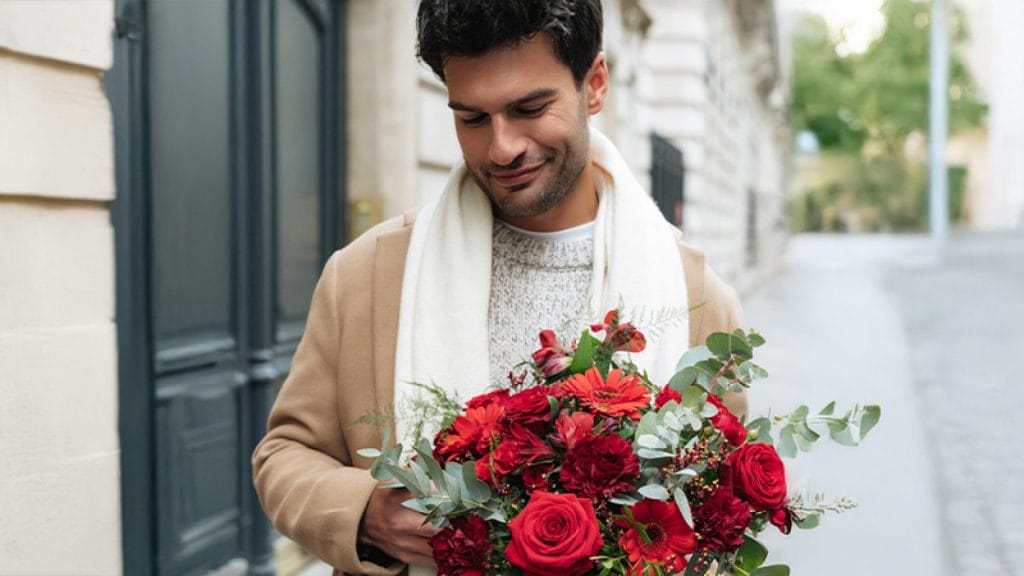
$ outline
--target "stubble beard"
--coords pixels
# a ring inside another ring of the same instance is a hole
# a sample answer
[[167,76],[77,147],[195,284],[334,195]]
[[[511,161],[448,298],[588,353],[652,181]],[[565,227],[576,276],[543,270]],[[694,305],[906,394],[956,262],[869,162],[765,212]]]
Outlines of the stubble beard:
[[[554,169],[554,174],[528,202],[519,202],[518,194],[524,189],[536,183],[531,182],[521,186],[509,188],[510,193],[500,198],[495,195],[478,169],[470,167],[469,172],[475,182],[488,198],[496,216],[502,219],[513,219],[531,217],[546,213],[560,203],[571,190],[589,161],[589,147],[587,126],[584,120],[583,129],[578,132],[573,140],[566,148],[566,152],[558,166],[550,167]],[[521,160],[517,160],[516,165],[527,165],[533,162],[525,157]],[[551,153],[545,159],[545,163],[551,162],[550,156],[558,156]]]

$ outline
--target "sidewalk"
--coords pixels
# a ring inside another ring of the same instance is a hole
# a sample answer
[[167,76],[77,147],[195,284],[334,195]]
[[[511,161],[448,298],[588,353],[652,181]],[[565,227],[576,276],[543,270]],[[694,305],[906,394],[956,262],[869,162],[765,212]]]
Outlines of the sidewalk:
[[749,395],[752,416],[770,411],[788,412],[805,402],[815,412],[833,399],[843,411],[858,402],[882,405],[882,419],[861,447],[851,449],[822,440],[811,451],[788,462],[791,489],[813,493],[823,492],[831,499],[846,496],[860,503],[858,509],[839,515],[825,515],[819,528],[805,532],[795,528],[791,537],[765,533],[764,539],[770,550],[769,563],[789,563],[795,576],[900,575],[953,576],[944,552],[936,483],[911,370],[911,355],[897,299],[886,288],[885,265],[926,266],[936,262],[925,238],[801,236],[791,240],[784,274],[745,301],[746,325],[762,332],[768,343],[758,351],[757,359],[771,376]]

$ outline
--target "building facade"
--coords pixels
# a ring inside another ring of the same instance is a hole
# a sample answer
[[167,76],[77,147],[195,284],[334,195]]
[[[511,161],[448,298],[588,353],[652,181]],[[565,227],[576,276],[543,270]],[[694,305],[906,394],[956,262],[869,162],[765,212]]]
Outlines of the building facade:
[[[287,542],[275,536],[250,490],[248,455],[260,437],[269,405],[288,372],[320,265],[347,237],[437,195],[459,152],[443,85],[415,60],[413,0],[307,0],[175,2],[168,0],[9,0],[0,2],[0,242],[0,368],[0,456],[4,459],[0,573],[176,575],[289,573],[302,559]],[[786,101],[786,68],[772,0],[605,0],[607,53],[614,84],[605,111],[594,121],[617,143],[637,175],[691,242],[707,251],[711,265],[744,292],[774,273],[785,237],[781,206],[788,136],[781,111]]]

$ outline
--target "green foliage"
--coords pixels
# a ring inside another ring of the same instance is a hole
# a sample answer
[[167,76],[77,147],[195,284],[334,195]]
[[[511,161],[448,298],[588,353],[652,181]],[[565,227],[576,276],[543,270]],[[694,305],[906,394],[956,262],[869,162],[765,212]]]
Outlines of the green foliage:
[[[747,429],[755,434],[755,442],[773,443],[780,456],[793,459],[798,452],[807,452],[822,436],[827,435],[835,442],[847,446],[858,446],[880,420],[882,410],[876,405],[856,405],[840,417],[834,415],[835,403],[831,402],[815,415],[811,415],[808,407],[804,405],[800,406],[789,415],[758,418],[746,425]],[[773,428],[777,428],[778,440],[773,442],[771,433]]]
[[[854,162],[820,187],[805,190],[789,208],[798,231],[845,231],[850,225],[866,231],[922,231],[927,221],[926,191],[927,177],[925,166],[908,161],[904,154],[905,144],[912,134],[927,135],[929,102],[930,3],[911,0],[889,0],[882,6],[887,28],[862,54],[842,54],[838,41],[820,16],[804,13],[798,21],[793,41],[794,65],[791,116],[794,129],[814,132],[824,154],[847,155]],[[955,49],[950,59],[949,110],[950,129],[953,133],[982,124],[987,110],[979,100],[969,71]],[[952,10],[951,28],[954,45],[967,39],[966,21],[959,7]],[[952,215],[961,214],[956,202],[964,178],[951,179]]]

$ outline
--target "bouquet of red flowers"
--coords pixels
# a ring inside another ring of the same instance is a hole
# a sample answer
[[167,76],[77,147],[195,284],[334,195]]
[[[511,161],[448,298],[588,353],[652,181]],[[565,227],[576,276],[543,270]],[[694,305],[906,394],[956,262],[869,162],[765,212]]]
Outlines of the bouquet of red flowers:
[[[721,399],[726,392],[743,390],[768,374],[753,362],[753,350],[765,343],[757,332],[714,333],[703,346],[685,351],[670,382],[658,386],[633,364],[628,355],[645,349],[645,336],[614,309],[571,344],[562,344],[550,329],[540,332],[540,346],[520,374],[510,373],[511,387],[491,391],[461,404],[450,400],[432,405],[457,407],[442,416],[443,427],[432,443],[421,438],[409,463],[402,462],[402,445],[359,451],[376,459],[371,473],[390,487],[407,487],[415,497],[405,503],[442,529],[431,541],[438,574],[617,575],[705,574],[713,570],[741,575],[773,576],[789,574],[786,565],[763,566],[768,551],[755,537],[770,525],[787,534],[793,525],[811,529],[825,510],[841,511],[851,505],[845,499],[832,504],[789,497],[781,455],[792,457],[825,434],[845,445],[856,445],[880,419],[879,406],[856,406],[841,417],[834,414],[834,402],[813,416],[805,405],[788,415],[744,421],[730,412]],[[426,386],[434,396],[445,396],[440,386]]]

